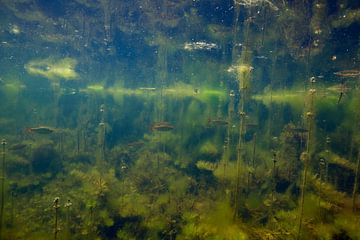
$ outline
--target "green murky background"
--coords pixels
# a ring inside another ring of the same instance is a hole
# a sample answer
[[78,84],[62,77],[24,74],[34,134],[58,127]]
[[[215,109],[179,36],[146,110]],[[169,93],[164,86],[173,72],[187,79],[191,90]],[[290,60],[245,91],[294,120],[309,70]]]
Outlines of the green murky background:
[[284,0],[61,0],[0,0],[0,135],[1,139],[0,180],[0,239],[90,239],[250,239],[360,239],[359,163],[360,159],[359,93],[360,69],[360,2],[347,0],[288,1]]

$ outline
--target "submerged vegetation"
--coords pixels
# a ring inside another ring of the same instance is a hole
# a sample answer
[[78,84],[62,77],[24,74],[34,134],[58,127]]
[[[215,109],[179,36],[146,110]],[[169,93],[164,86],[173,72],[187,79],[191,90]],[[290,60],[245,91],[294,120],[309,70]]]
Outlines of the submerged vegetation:
[[0,128],[1,144],[0,175],[0,239],[47,239],[313,239],[360,239],[360,192],[360,117],[359,20],[360,4],[355,1],[206,0],[202,1],[151,0],[81,0],[63,1],[1,0],[0,5],[0,47],[2,55],[0,62]]
[[69,80],[77,78],[78,75],[75,70],[77,63],[75,59],[67,58],[62,59],[58,60],[47,58],[49,59],[36,60],[32,60],[24,66],[27,72],[32,75],[36,75],[41,76],[47,78],[51,80],[62,79]]

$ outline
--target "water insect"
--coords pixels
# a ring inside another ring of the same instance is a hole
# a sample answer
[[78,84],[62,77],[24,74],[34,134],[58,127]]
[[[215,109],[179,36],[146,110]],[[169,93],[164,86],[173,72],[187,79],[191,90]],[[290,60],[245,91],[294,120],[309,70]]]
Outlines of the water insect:
[[334,92],[339,95],[338,99],[337,104],[339,104],[343,98],[344,95],[351,90],[346,84],[344,79],[342,79],[341,83],[330,87],[327,87],[326,90],[330,92]]

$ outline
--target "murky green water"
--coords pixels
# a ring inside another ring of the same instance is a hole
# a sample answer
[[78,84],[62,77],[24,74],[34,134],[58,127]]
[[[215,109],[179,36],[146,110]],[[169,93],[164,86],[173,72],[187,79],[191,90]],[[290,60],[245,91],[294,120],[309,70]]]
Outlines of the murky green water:
[[358,1],[334,0],[295,1],[275,0],[93,0],[50,1],[37,0],[0,0],[0,138],[1,142],[0,179],[0,239],[46,240],[51,239],[214,239],[360,239],[359,163],[360,159],[359,93],[360,69],[360,5]]

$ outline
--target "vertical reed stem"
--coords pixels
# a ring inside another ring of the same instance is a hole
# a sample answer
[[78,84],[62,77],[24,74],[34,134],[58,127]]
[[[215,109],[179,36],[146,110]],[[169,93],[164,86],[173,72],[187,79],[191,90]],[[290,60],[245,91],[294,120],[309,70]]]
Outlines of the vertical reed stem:
[[302,152],[301,160],[303,160],[304,164],[303,177],[301,187],[300,206],[299,217],[298,230],[297,239],[301,239],[301,233],[303,216],[304,208],[304,201],[306,186],[307,178],[308,166],[309,168],[310,154],[311,154],[310,149],[312,143],[312,139],[314,112],[314,96],[316,92],[314,85],[316,81],[315,77],[311,77],[310,80],[311,86],[309,90],[310,98],[310,104],[309,111],[305,113],[307,118],[308,124],[308,128],[307,139],[306,152]]
[[55,211],[55,215],[54,230],[54,240],[57,240],[59,230],[58,223],[58,217],[60,205],[59,202],[59,197],[55,197],[54,201],[53,202],[53,207]]
[[7,144],[5,139],[3,139],[1,143],[2,147],[2,160],[1,183],[1,198],[0,217],[0,239],[3,239],[3,228],[4,214],[4,210],[5,192],[5,161],[6,157],[5,150],[6,144]]
[[360,151],[358,154],[356,168],[356,172],[355,176],[353,189],[352,196],[352,211],[355,212],[356,210],[356,196],[358,188],[359,175],[360,161]]

